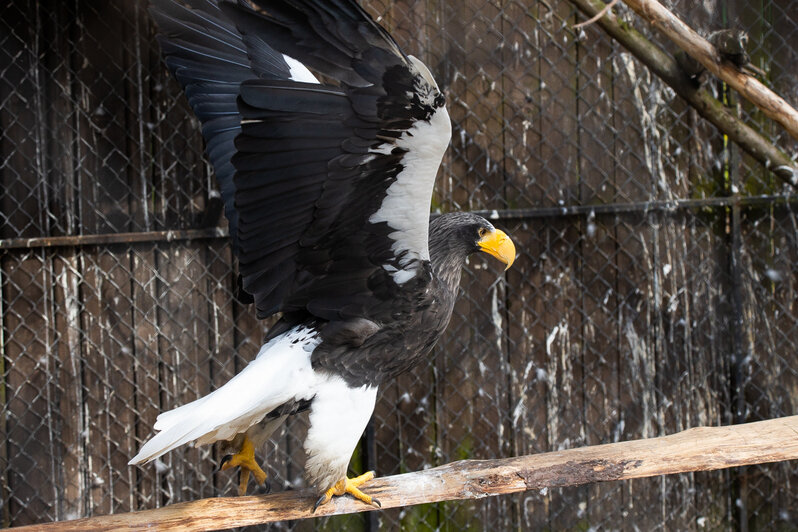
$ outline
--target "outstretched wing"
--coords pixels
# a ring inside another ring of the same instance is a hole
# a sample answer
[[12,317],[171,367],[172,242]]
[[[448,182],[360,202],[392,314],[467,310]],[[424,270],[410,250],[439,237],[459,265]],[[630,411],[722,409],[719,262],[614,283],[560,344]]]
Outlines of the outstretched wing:
[[168,68],[184,89],[190,105],[202,124],[202,131],[206,144],[206,152],[213,166],[221,190],[231,235],[235,244],[237,235],[237,213],[234,207],[235,188],[233,180],[235,170],[230,160],[235,152],[234,139],[240,132],[241,117],[236,103],[241,83],[249,79],[290,79],[306,82],[316,82],[316,78],[304,66],[276,51],[257,36],[245,36],[240,33],[230,19],[222,13],[217,0],[153,0],[149,11],[160,30],[158,37]]
[[422,262],[428,259],[429,208],[435,176],[452,132],[443,97],[426,67],[417,59],[404,55],[392,38],[352,0],[253,0],[254,11],[227,2],[221,5],[244,35],[260,35],[270,46],[318,71],[333,83],[319,85],[281,80],[256,80],[243,83],[239,106],[244,119],[233,162],[237,170],[235,178],[241,250],[239,260],[245,289],[255,296],[259,315],[302,310],[328,320],[370,316],[370,307],[422,271]]
[[[237,252],[244,289],[255,297],[259,317],[279,312],[305,312],[329,320],[371,316],[371,309],[422,272],[427,272],[429,208],[434,179],[452,132],[444,99],[426,67],[414,57],[405,55],[390,36],[352,0],[261,0],[216,2],[192,0],[198,20],[166,14],[173,36],[167,33],[165,53],[202,122],[209,153],[219,178],[237,240]],[[294,63],[306,65],[323,75],[326,83],[287,74],[294,71]],[[236,110],[229,105],[232,91],[238,95]],[[235,156],[229,143],[234,136]],[[185,8],[174,3],[173,12]],[[220,11],[231,21],[223,23]]]

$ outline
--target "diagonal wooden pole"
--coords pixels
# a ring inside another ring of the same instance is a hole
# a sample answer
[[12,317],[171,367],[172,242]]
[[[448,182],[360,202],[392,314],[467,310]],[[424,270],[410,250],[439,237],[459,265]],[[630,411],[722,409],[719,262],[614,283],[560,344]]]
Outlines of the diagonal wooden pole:
[[706,40],[656,0],[623,0],[629,7],[668,37],[678,46],[719,78],[723,80],[761,110],[765,115],[782,125],[794,139],[798,139],[798,111],[754,77],[742,72],[730,63],[721,59],[716,49]]
[[[692,428],[669,436],[579,448],[563,451],[503,459],[459,461],[428,470],[376,479],[365,485],[364,490],[381,501],[384,509],[451,500],[473,499],[551,487],[571,486],[603,481],[612,481],[798,459],[798,415],[784,418],[733,426]],[[311,509],[317,497],[317,493],[288,491],[271,495],[215,498],[171,505],[160,509],[22,527],[11,530],[70,531],[126,530],[194,531],[229,528],[328,515],[369,511],[373,508],[348,497],[337,498],[312,514]]]
[[[697,86],[678,65],[675,59],[645,37],[628,24],[622,22],[610,11],[595,22],[606,32],[628,50],[648,68],[670,86],[702,116],[777,176],[793,186],[798,188],[798,167],[790,157],[733,114],[706,90]],[[568,0],[589,17],[595,17],[607,4],[599,0]]]

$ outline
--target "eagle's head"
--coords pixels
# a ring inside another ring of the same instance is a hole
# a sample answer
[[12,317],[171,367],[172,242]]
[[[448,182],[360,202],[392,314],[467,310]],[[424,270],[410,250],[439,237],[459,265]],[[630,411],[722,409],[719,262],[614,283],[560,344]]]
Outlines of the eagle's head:
[[484,252],[498,259],[506,265],[506,269],[510,267],[515,259],[516,251],[512,240],[502,231],[480,216],[470,213],[446,213],[434,219],[430,225],[429,245],[430,255],[433,270],[437,276],[451,285],[456,285],[459,281],[460,271],[468,255],[477,252]]

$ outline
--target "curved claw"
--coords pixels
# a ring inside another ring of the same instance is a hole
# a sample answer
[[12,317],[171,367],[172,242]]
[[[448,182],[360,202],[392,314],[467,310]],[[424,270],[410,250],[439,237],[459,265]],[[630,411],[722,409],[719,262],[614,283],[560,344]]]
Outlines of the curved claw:
[[318,508],[320,506],[328,502],[331,498],[331,495],[329,498],[325,492],[319,499],[318,499],[314,505],[312,510],[311,513],[315,513],[315,512]]
[[219,465],[215,472],[217,472],[221,471],[225,469],[225,464],[231,460],[232,460],[233,455],[231,454],[227,454],[220,460]]
[[261,494],[270,494],[272,489],[270,481],[266,480],[265,479],[264,483],[259,486],[258,492]]

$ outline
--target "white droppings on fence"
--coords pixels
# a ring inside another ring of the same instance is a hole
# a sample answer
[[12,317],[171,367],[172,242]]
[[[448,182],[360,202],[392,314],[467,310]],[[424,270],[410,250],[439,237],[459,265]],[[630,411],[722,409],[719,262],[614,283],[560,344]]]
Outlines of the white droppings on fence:
[[490,291],[491,301],[491,320],[494,330],[497,353],[503,353],[502,343],[504,336],[504,331],[503,320],[500,312],[499,297],[499,282],[493,284]]
[[780,282],[784,280],[784,275],[781,271],[771,268],[767,268],[765,271],[765,276],[771,281],[775,283]]
[[630,320],[625,319],[623,326],[624,335],[629,345],[632,356],[630,366],[632,380],[638,383],[636,390],[641,396],[643,422],[641,427],[642,437],[646,438],[654,436],[651,413],[656,411],[656,399],[655,395],[656,389],[653,380],[654,367],[650,362],[653,358],[649,352],[650,346],[640,338]]
[[551,347],[560,329],[558,325],[553,328],[551,332],[547,335],[545,344],[546,346],[546,352],[547,356],[551,357]]

